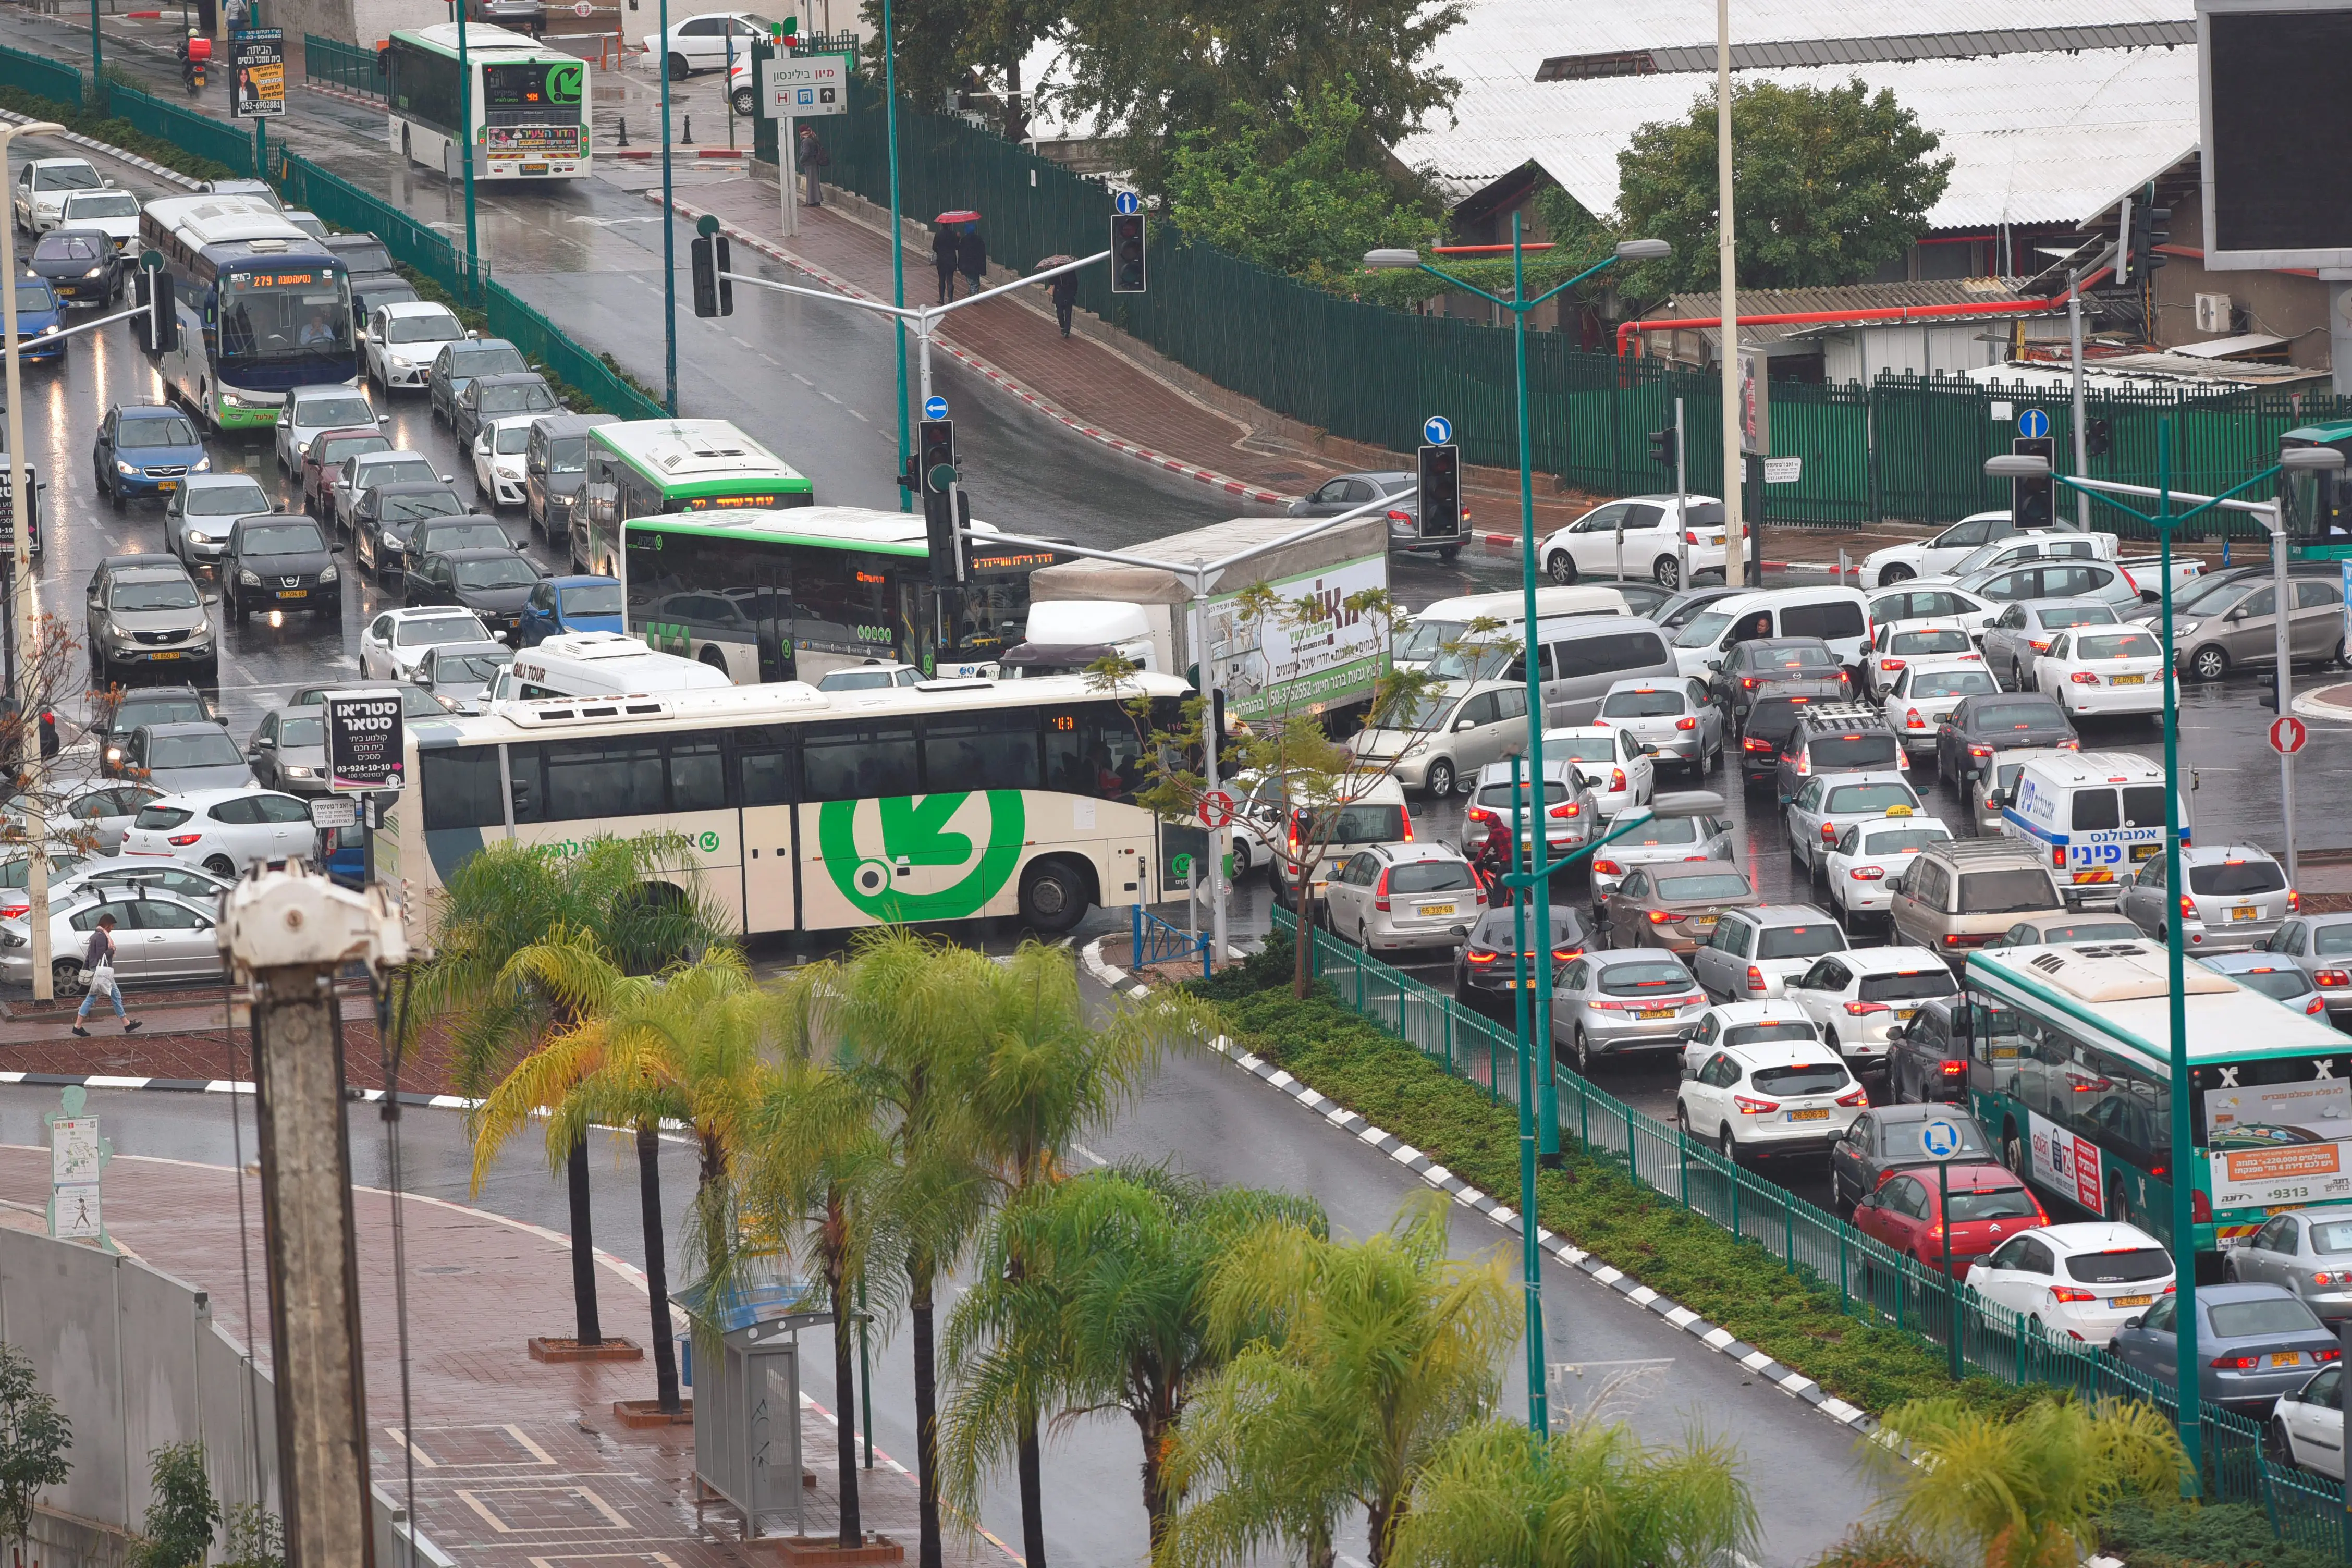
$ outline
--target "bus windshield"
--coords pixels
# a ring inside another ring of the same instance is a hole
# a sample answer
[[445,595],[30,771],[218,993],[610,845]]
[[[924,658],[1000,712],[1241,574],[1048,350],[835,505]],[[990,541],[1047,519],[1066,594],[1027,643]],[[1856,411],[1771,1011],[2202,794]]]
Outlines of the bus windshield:
[[354,348],[347,279],[333,263],[306,262],[282,270],[240,269],[222,275],[218,311],[219,353],[223,363],[349,359]]

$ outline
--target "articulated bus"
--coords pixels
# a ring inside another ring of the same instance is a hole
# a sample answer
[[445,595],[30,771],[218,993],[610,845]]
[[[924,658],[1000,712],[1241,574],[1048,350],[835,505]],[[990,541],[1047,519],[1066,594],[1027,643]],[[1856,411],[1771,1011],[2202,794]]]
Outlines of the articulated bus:
[[563,856],[593,837],[674,831],[691,847],[682,877],[744,934],[1016,915],[1040,933],[1069,931],[1089,907],[1157,899],[1158,818],[1132,798],[1142,779],[1140,725],[1125,702],[1147,695],[1166,724],[1188,689],[1179,679],[1145,674],[1108,691],[1076,675],[1012,682],[951,680],[853,692],[821,693],[803,684],[511,702],[495,715],[410,728],[406,741],[409,780],[377,837],[378,873],[402,895],[411,921],[427,920],[437,891],[465,859],[492,841],[521,842]]
[[379,72],[385,76],[391,140],[406,160],[439,169],[451,181],[463,179],[462,148],[469,139],[475,146],[474,178],[496,180],[578,179],[592,173],[590,68],[580,58],[520,34],[488,24],[467,25],[461,70],[458,25],[445,23],[413,30],[394,31],[379,57]]
[[[356,385],[360,369],[348,275],[342,262],[266,203],[253,197],[221,195],[163,198],[149,203],[141,216],[140,244],[161,252],[173,280],[180,321],[179,347],[158,357],[162,378],[177,399],[223,430],[272,426],[289,388],[341,382]],[[144,342],[143,323],[133,323]]]
[[572,560],[576,572],[619,574],[622,520],[687,512],[793,509],[814,504],[812,482],[730,422],[713,419],[659,419],[604,424],[588,431],[583,487],[569,537]]
[[2330,1026],[2190,962],[2184,988],[2191,1083],[2172,1083],[2165,948],[2151,941],[2029,947],[1971,954],[1965,975],[1970,1107],[2016,1174],[2068,1205],[2171,1237],[2171,1094],[2188,1092],[2194,1148],[2191,1171],[2196,1250],[2210,1253],[2250,1234],[2280,1208],[2352,1200],[2352,1040]]

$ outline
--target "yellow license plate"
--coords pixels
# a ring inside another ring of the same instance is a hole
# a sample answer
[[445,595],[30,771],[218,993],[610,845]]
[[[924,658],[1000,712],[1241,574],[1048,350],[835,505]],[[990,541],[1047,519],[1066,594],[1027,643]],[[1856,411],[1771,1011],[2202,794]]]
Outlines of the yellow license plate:
[[2258,918],[2259,912],[2258,908],[2252,906],[2235,906],[2230,910],[2230,919],[2233,921],[2252,920]]
[[521,173],[527,175],[542,175],[548,174],[548,165],[544,163],[527,163],[521,164]]
[[2302,1358],[2300,1352],[2273,1352],[2269,1358],[2270,1364],[2274,1367],[2300,1365]]
[[2147,677],[2136,674],[2110,677],[2110,684],[2117,686],[2135,686],[2144,684]]
[[1426,917],[1450,916],[1455,914],[1456,905],[1449,904],[1422,906],[1419,911],[1422,916]]
[[1641,1020],[1650,1020],[1670,1018],[1675,1016],[1676,1010],[1672,1008],[1640,1009],[1635,1016]]
[[1788,1114],[1790,1121],[1802,1121],[1826,1120],[1830,1114],[1827,1109],[1795,1110]]
[[1907,1021],[1916,1015],[1918,1008],[1898,1008],[1894,1010],[1896,1017],[1901,1020]]
[[2154,1299],[2152,1295],[2140,1294],[2138,1295],[2120,1296],[2111,1299],[2108,1304],[2114,1307],[2140,1307],[2149,1305]]
[[174,660],[179,658],[183,656],[179,650],[160,650],[151,654],[151,658],[157,660]]
[[1717,922],[1717,917],[1713,915],[1702,915],[1698,916],[1686,917],[1687,923],[1703,928],[1713,928]]
[[308,590],[303,589],[278,590],[275,596],[280,599],[299,599],[307,596]]
[[2162,846],[2156,844],[2137,844],[2129,847],[2130,859],[2136,863],[2149,859],[2158,853]]
[[172,479],[164,479],[157,481],[159,490],[165,491],[175,490],[178,487],[178,481]]

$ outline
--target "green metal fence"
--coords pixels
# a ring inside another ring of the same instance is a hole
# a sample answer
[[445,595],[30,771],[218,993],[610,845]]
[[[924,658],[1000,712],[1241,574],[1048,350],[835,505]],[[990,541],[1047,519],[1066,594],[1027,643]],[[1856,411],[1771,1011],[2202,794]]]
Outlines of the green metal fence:
[[304,68],[306,79],[327,83],[343,89],[375,98],[383,98],[383,78],[378,74],[376,52],[349,42],[306,33],[304,37]]
[[17,48],[0,47],[0,85],[36,94],[78,112],[84,108],[84,86],[82,74],[74,68]]
[[278,168],[280,184],[290,201],[317,214],[322,221],[338,229],[375,233],[395,261],[413,268],[457,297],[466,298],[468,292],[461,286],[459,256],[453,242],[422,221],[304,158],[289,153],[281,158]]
[[239,178],[255,175],[253,142],[248,132],[110,79],[105,83],[108,117],[125,120],[141,132],[170,142],[183,150],[224,165]]
[[[2145,1399],[2173,1414],[2178,1406],[2166,1388],[2079,1342],[2052,1339],[2038,1325],[1934,1270],[1927,1269],[1837,1218],[1558,1067],[1546,1051],[1542,1067],[1554,1070],[1560,1137],[1576,1140],[1587,1154],[1622,1169],[1647,1189],[1763,1249],[1800,1277],[1833,1293],[1848,1314],[1912,1334],[1948,1351],[1957,1331],[1966,1367],[2010,1385],[2043,1384],[2085,1398]],[[1513,1031],[1320,930],[1311,931],[1313,973],[1331,984],[1340,1002],[1503,1103],[1517,1104],[1517,1043]],[[2200,1411],[2208,1499],[2263,1503],[2283,1537],[2337,1552],[2347,1538],[2341,1490],[2266,1459],[2256,1423],[2205,1406]],[[1289,915],[1274,911],[1275,941],[1287,942],[1297,931]]]

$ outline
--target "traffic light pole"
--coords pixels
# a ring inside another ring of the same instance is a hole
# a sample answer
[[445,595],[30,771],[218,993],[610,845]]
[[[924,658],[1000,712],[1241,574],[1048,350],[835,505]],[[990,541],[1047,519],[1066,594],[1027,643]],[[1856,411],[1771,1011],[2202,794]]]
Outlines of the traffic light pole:
[[[2087,430],[2085,421],[2084,353],[2084,318],[2081,295],[2084,274],[2079,268],[2069,275],[2068,305],[2071,350],[2071,389],[2074,468],[2077,477],[2087,478]],[[2090,497],[2078,490],[2078,529],[2087,533],[2090,530]]]
[[1678,587],[1686,592],[1691,584],[1689,552],[1690,530],[1686,499],[1686,458],[1684,400],[1678,396],[1675,401],[1675,458],[1677,525]]

